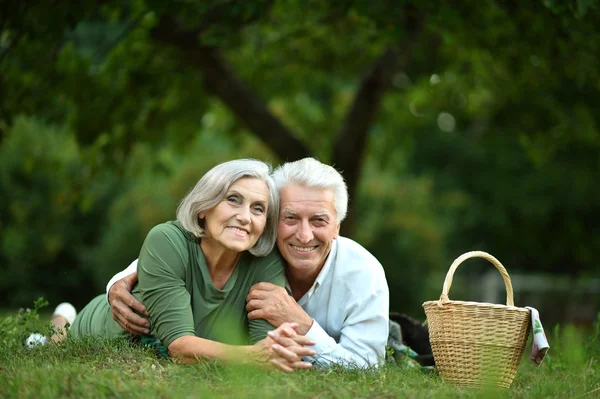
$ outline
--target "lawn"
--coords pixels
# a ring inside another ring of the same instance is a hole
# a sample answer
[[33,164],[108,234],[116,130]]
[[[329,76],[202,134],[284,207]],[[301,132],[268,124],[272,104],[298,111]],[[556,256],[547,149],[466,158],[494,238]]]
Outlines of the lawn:
[[165,397],[235,397],[239,398],[328,397],[434,397],[438,398],[471,397],[518,397],[537,398],[560,397],[594,397],[600,395],[600,368],[597,363],[599,353],[597,324],[595,332],[583,333],[571,327],[557,328],[549,334],[551,349],[542,366],[537,368],[527,361],[528,347],[514,382],[509,390],[490,390],[455,388],[445,383],[434,373],[426,373],[416,369],[389,364],[379,370],[360,371],[335,369],[306,371],[290,375],[263,369],[238,366],[226,366],[212,362],[193,365],[182,365],[156,357],[151,350],[119,340],[68,340],[64,344],[27,349],[22,342],[27,329],[39,328],[43,323],[32,312],[18,317],[5,317],[0,320],[0,398],[55,397]]

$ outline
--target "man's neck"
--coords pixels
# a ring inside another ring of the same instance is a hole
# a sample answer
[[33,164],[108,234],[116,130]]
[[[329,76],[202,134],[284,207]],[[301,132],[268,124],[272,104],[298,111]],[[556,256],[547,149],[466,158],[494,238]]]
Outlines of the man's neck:
[[317,269],[311,271],[311,273],[300,273],[289,268],[286,269],[286,276],[290,287],[292,292],[292,295],[297,302],[308,292],[315,282],[319,274],[323,268],[325,263]]

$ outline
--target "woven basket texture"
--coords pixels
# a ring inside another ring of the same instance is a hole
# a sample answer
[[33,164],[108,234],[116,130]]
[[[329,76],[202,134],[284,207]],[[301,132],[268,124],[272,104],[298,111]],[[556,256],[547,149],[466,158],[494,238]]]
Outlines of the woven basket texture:
[[[459,386],[476,387],[487,386],[510,387],[520,362],[527,339],[530,323],[530,313],[528,309],[513,306],[513,293],[510,278],[502,265],[492,256],[482,251],[472,251],[461,256],[453,263],[446,277],[442,293],[438,301],[428,301],[423,304],[429,328],[430,341],[437,369],[443,380]],[[449,300],[448,295],[454,272],[460,263],[472,257],[479,257],[489,260],[500,272],[504,280],[507,291],[507,305]]]

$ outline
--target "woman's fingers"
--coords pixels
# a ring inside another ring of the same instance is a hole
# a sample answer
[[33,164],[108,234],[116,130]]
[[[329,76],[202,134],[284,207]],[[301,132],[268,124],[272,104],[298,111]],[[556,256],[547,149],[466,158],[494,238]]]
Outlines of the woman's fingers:
[[300,362],[295,362],[292,366],[295,370],[302,369],[311,369],[312,367],[312,363],[305,361],[298,361]]
[[284,362],[280,361],[276,359],[271,359],[271,364],[272,364],[276,367],[282,371],[289,373],[293,373],[294,371],[294,369],[289,366]]
[[303,356],[315,356],[316,352],[312,349],[299,346],[294,346],[284,347],[278,344],[273,344],[272,348],[275,353],[289,362],[295,362],[300,361]]
[[299,356],[295,353],[287,348],[284,347],[278,344],[275,344],[271,346],[271,347],[275,353],[285,360],[291,363],[301,360]]
[[269,337],[279,344],[287,347],[293,345],[310,346],[314,346],[316,343],[311,339],[301,335],[295,334],[291,337],[289,337],[279,333],[277,330],[267,332]]
[[312,364],[310,362],[300,361],[295,362],[291,363],[287,362],[282,359],[272,359],[270,363],[282,371],[288,373],[292,373],[296,370],[300,370],[302,369],[306,370],[312,368]]

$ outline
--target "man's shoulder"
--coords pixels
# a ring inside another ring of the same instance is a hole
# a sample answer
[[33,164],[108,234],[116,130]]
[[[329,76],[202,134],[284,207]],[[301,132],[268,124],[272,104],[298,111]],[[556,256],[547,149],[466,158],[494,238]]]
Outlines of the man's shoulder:
[[335,261],[336,265],[335,269],[339,272],[356,274],[355,273],[364,275],[365,274],[369,275],[376,274],[383,274],[383,268],[380,262],[366,249],[362,245],[349,238],[340,236],[336,239],[337,243],[337,248]]
[[341,295],[351,295],[352,300],[360,302],[367,299],[373,295],[380,295],[388,292],[387,281],[383,267],[379,261],[366,249],[360,244],[349,238],[341,236],[337,238],[336,251],[334,261],[330,270],[330,277],[338,289],[344,290],[347,293]]
[[365,248],[360,244],[353,240],[347,237],[340,236],[336,239],[338,248],[337,249],[337,258],[340,259],[342,258],[357,259],[361,261],[367,261],[376,265],[381,266],[380,262]]

